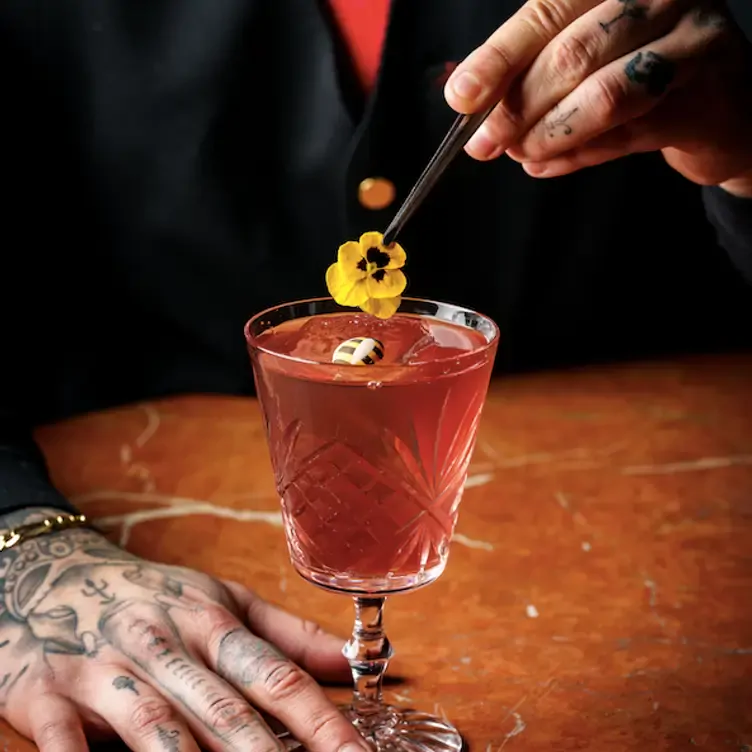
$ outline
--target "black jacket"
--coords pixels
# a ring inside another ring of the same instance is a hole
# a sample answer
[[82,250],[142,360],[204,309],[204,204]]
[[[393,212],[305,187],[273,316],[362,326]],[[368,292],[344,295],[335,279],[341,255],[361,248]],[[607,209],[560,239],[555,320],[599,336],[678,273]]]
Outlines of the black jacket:
[[[400,202],[455,117],[444,102],[442,88],[447,63],[461,59],[520,5],[512,0],[394,0],[378,87],[367,101],[362,97],[323,0],[153,0],[141,4],[124,0],[5,0],[0,8],[0,75],[3,81],[3,237],[0,307],[3,334],[0,435],[0,507],[62,502],[49,486],[27,428],[35,423],[120,403],[188,391],[250,393],[252,386],[241,326],[255,311],[283,300],[325,294],[324,273],[340,243],[368,229],[384,229],[398,204],[377,212],[360,206],[357,185],[367,176],[385,176],[395,183]],[[720,192],[705,191],[713,223],[707,217],[702,190],[669,169],[659,154],[648,153],[554,180],[533,180],[506,157],[485,165],[461,156],[400,238],[408,253],[409,293],[462,303],[492,315],[502,328],[498,367],[508,371],[686,351],[749,346],[752,341],[752,294],[718,240],[715,222],[727,248],[743,264],[750,248],[750,201],[731,202]]]

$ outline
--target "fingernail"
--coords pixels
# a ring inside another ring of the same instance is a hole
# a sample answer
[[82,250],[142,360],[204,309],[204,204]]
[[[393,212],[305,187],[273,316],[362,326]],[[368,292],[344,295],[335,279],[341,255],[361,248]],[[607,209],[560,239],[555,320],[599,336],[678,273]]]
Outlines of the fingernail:
[[547,162],[527,162],[522,164],[522,167],[527,174],[533,177],[545,177],[547,172],[549,172],[549,167]]
[[481,128],[475,133],[466,146],[466,149],[471,156],[479,160],[488,160],[501,153],[502,149],[500,145],[494,140],[490,136],[486,127],[481,125]]
[[484,88],[481,82],[475,74],[469,71],[463,71],[451,80],[451,88],[458,97],[470,101],[478,99],[483,92]]

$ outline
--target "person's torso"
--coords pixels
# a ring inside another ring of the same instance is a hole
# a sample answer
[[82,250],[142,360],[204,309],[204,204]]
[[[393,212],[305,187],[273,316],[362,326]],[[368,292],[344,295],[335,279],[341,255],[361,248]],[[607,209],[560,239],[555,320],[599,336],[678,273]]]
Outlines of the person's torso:
[[[5,92],[3,177],[12,190],[3,243],[6,288],[25,297],[10,326],[28,325],[29,359],[48,398],[39,410],[43,418],[181,391],[249,392],[252,386],[242,330],[244,322],[259,309],[287,300],[326,294],[324,274],[340,243],[370,229],[384,229],[455,117],[442,98],[447,65],[464,57],[520,5],[512,0],[395,0],[376,88],[364,102],[323,0],[155,0],[151,2],[11,0],[0,11],[0,44]],[[717,244],[703,211],[700,189],[669,169],[658,154],[635,156],[555,180],[533,180],[506,157],[484,165],[461,155],[400,237],[408,253],[409,294],[457,302],[492,315],[502,328],[498,367],[510,370],[750,343],[751,295]],[[384,176],[396,185],[396,201],[382,211],[365,208],[358,199],[361,180]],[[18,267],[30,273],[20,285]]]

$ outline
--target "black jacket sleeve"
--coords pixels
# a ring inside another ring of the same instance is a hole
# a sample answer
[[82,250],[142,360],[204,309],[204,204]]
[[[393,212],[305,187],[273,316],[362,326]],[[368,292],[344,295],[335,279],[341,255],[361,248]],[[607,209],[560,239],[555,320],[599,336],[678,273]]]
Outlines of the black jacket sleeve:
[[3,6],[3,21],[0,25],[0,85],[8,97],[8,106],[0,123],[0,179],[4,189],[0,210],[0,384],[0,515],[19,508],[45,506],[74,511],[73,507],[51,484],[43,454],[33,439],[32,426],[39,417],[36,408],[44,398],[44,392],[55,379],[54,356],[49,351],[50,332],[55,330],[46,305],[47,291],[57,283],[54,277],[45,288],[44,279],[55,275],[46,270],[42,250],[57,254],[64,253],[65,228],[60,228],[61,245],[49,249],[38,229],[47,223],[57,221],[52,211],[56,205],[52,180],[47,177],[55,174],[52,150],[58,148],[54,137],[52,146],[47,147],[39,129],[47,119],[42,113],[51,107],[50,88],[35,71],[44,67],[34,56],[34,50],[20,44],[13,33],[20,18],[31,20],[31,13],[19,4],[17,17]]
[[[5,239],[4,247],[0,252],[0,515],[20,508],[45,506],[69,510],[73,509],[51,482],[43,453],[33,438],[33,425],[46,419],[43,407],[47,404],[49,392],[55,389],[57,352],[51,346],[56,331],[44,307],[48,289],[43,284],[44,269],[34,268],[39,259],[31,246],[24,243],[24,236],[17,231]],[[13,224],[15,214],[11,213],[7,224]]]
[[747,279],[752,283],[752,199],[733,196],[720,187],[703,187],[703,199],[708,218],[715,228],[720,245],[729,253],[732,261]]
[[30,431],[22,427],[6,409],[0,412],[2,424],[0,431],[0,516],[16,509],[28,507],[49,507],[76,512],[75,508],[51,484],[44,458],[39,448],[32,438]]

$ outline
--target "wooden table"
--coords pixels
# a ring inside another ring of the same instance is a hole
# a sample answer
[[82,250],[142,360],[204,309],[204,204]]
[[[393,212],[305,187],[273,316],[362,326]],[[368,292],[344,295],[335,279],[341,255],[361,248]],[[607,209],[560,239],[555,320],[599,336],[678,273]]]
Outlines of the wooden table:
[[[731,356],[510,378],[492,385],[448,569],[440,582],[420,592],[391,599],[386,622],[397,651],[392,671],[407,678],[389,698],[448,715],[478,752],[557,750],[751,750],[752,740],[752,357]],[[244,581],[263,595],[346,635],[352,612],[347,598],[324,593],[296,577],[288,561],[259,413],[254,401],[234,398],[186,397],[114,410],[39,430],[57,484],[134,553]],[[32,749],[5,727],[0,727],[0,751]],[[434,607],[441,618],[422,618]]]

